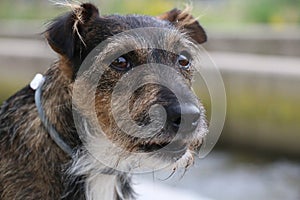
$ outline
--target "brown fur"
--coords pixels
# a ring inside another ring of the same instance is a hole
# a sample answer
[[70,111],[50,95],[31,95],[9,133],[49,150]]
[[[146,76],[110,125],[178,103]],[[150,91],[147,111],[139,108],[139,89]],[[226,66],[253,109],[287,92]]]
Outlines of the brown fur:
[[[45,200],[68,199],[85,200],[85,173],[81,176],[71,176],[67,171],[76,157],[71,158],[55,144],[47,132],[38,115],[34,100],[34,90],[27,86],[2,104],[0,114],[0,200],[26,200],[41,199]],[[146,26],[162,27],[172,29],[177,28],[199,43],[206,41],[206,36],[202,28],[196,20],[189,14],[176,9],[169,12],[157,18],[142,16],[99,16],[98,10],[91,4],[84,4],[73,7],[73,11],[53,21],[45,33],[47,39],[52,49],[59,54],[60,60],[48,69],[45,74],[46,80],[43,87],[42,102],[47,117],[63,139],[72,148],[75,153],[80,154],[82,143],[78,135],[74,124],[72,112],[72,91],[75,78],[80,65],[92,49],[108,37],[126,30]],[[131,152],[148,151],[148,146],[163,141],[167,143],[171,141],[174,133],[162,133],[152,140],[135,138],[124,134],[117,126],[111,112],[111,95],[114,86],[123,74],[113,69],[107,69],[102,78],[97,89],[95,105],[99,123],[104,127],[103,132],[112,141]],[[167,106],[177,101],[168,89],[154,84],[150,84],[135,91],[130,101],[131,117],[138,123],[145,124],[148,119],[147,112],[151,106],[156,103]],[[151,51],[143,51],[129,52],[128,57],[138,65],[149,62],[146,57]],[[116,177],[121,185],[123,197],[133,198],[132,189],[126,176],[121,175]],[[185,80],[178,85],[189,89],[192,77],[191,72],[181,72]],[[198,100],[190,90],[185,93],[192,103],[199,104]],[[196,149],[201,145],[201,141],[197,140],[190,143],[190,148]],[[168,64],[173,55],[167,55],[168,59],[158,60]],[[85,118],[84,108],[77,108]],[[87,81],[81,83],[85,86],[91,84]],[[88,99],[81,100],[88,106]],[[122,199],[117,194],[116,199]],[[162,51],[157,53],[162,56]]]

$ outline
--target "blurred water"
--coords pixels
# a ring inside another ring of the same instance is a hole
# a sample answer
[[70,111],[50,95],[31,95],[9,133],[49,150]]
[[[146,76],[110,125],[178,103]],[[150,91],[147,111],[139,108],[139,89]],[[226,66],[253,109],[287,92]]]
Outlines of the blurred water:
[[[167,187],[166,192],[170,194],[169,199],[177,199],[181,195],[176,195],[179,191],[184,196],[183,200],[193,199],[232,200],[300,200],[300,163],[295,161],[291,161],[283,158],[274,160],[252,155],[239,154],[227,152],[221,152],[217,151],[212,153],[207,157],[196,164],[197,166],[187,172],[185,176],[180,181],[178,177],[166,181],[162,181],[156,176],[167,177],[167,174],[156,174],[154,179],[152,175],[146,175],[137,179],[142,185],[145,180],[149,186],[149,181],[154,185],[147,189],[159,188],[160,190],[155,189],[152,193],[152,197],[158,199],[165,199],[163,198],[156,198],[160,195],[161,187]],[[172,188],[176,197],[172,197],[170,188]],[[138,189],[143,190],[140,185]]]

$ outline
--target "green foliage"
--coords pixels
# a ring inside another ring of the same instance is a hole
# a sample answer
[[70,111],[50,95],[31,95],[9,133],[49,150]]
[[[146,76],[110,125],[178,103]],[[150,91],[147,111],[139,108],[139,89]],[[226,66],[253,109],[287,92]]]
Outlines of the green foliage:
[[[18,0],[0,0],[0,19],[39,19],[46,20],[51,19],[69,9],[53,5],[50,1],[30,0],[22,1]],[[92,1],[99,6],[101,13],[105,13],[109,14],[114,13],[119,13],[123,14],[132,13],[144,14],[155,15],[161,14],[175,7],[175,2],[171,0],[150,0],[140,0],[136,1],[130,0],[114,0],[108,1],[104,0]]]
[[66,9],[62,9],[57,7],[53,7],[51,3],[47,1],[32,1],[8,0],[1,0],[0,3],[0,19],[20,19],[24,20],[29,19],[38,19],[47,20],[53,18],[53,17],[58,15],[64,11]]
[[269,23],[273,24],[274,23],[299,23],[300,21],[300,1],[298,0],[263,0],[259,1],[250,1],[245,4],[245,19],[251,22]]
[[300,23],[300,0],[254,0],[250,1],[232,0],[221,0],[219,1],[202,1],[198,1],[197,6],[194,11],[201,15],[205,15],[201,20],[207,23],[215,23],[220,24],[226,26],[232,24],[244,24],[251,23],[280,24],[295,24]]
[[[152,15],[158,15],[167,11],[175,7],[184,8],[184,3],[193,2],[194,12],[195,16],[202,16],[201,21],[205,23],[233,24],[256,23],[268,23],[272,24],[285,23],[300,23],[300,0],[255,0],[251,1],[231,0],[208,1],[204,0],[181,1],[179,0],[121,0],[93,0],[92,2],[99,6],[101,14],[121,13],[120,14],[134,13]],[[37,19],[48,20],[67,10],[67,8],[59,8],[49,1],[33,0],[0,0],[0,19]]]
[[176,1],[168,0],[163,0],[165,1],[159,0],[150,0],[152,1],[146,0],[140,0],[136,1],[130,0],[111,0],[109,4],[108,2],[105,9],[108,13],[118,13],[122,14],[133,13],[151,15],[158,15],[163,13],[173,8],[174,7],[176,7],[175,2]]

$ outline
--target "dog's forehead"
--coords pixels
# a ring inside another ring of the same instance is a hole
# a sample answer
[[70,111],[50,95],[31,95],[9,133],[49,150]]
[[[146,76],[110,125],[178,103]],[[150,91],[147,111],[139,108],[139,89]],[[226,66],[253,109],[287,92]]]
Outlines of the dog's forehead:
[[[131,49],[139,54],[145,54],[147,49],[152,53],[151,49],[163,49],[168,51],[173,52],[177,49],[176,46],[181,45],[182,48],[187,42],[188,44],[186,35],[182,29],[179,29],[169,21],[163,20],[156,17],[140,15],[109,15],[100,17],[95,29],[91,35],[91,42],[95,41],[95,39],[102,41],[106,41],[110,44],[106,44],[110,52],[123,51],[125,48],[125,51]],[[144,49],[143,51],[137,51],[137,49]]]
[[118,26],[120,26],[125,29],[131,29],[147,27],[170,28],[174,28],[174,27],[169,21],[161,20],[155,17],[150,16],[136,15],[127,15],[123,16],[117,15],[109,15],[111,16],[107,16],[107,18],[114,21],[120,25]]
[[[162,20],[156,17],[139,15],[108,15],[106,16],[102,16],[92,23],[88,29],[87,35],[86,38],[87,38],[86,43],[91,47],[95,47],[95,44],[99,44],[112,36],[115,36],[123,32],[137,30],[137,32],[142,31],[141,29],[145,28],[145,32],[144,36],[149,35],[147,36],[159,38],[157,35],[158,29],[163,30],[165,37],[168,37],[168,34],[166,34],[166,30],[178,30],[172,23],[168,21]],[[138,39],[140,38],[135,38]]]

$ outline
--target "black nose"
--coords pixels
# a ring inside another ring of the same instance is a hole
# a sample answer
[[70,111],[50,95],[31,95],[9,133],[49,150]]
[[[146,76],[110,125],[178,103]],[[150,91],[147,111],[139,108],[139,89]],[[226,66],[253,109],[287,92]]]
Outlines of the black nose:
[[198,107],[193,104],[181,104],[183,105],[177,104],[173,104],[175,105],[171,105],[166,108],[167,114],[167,122],[170,127],[176,132],[180,129],[181,132],[191,132],[195,130],[198,124],[198,120],[200,117],[200,111]]

